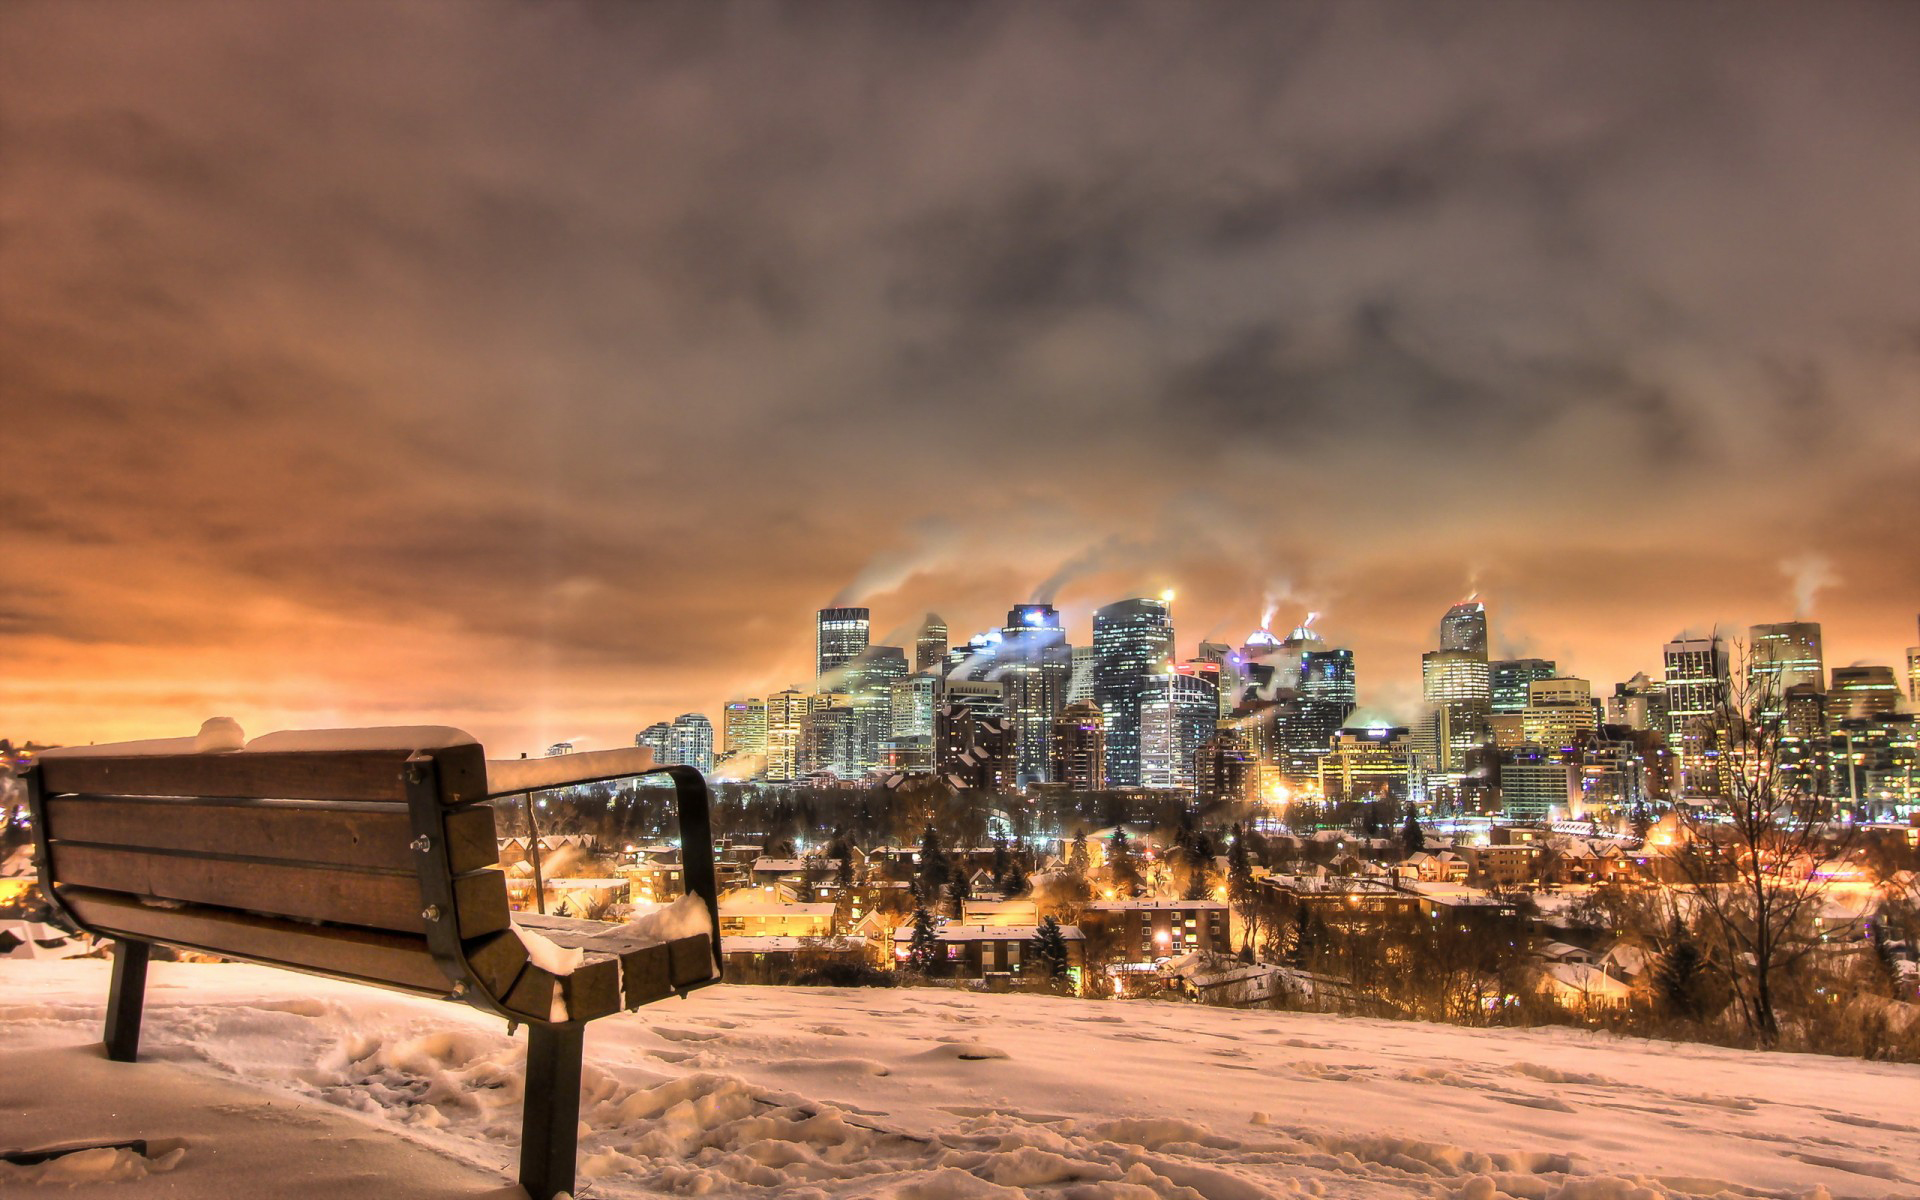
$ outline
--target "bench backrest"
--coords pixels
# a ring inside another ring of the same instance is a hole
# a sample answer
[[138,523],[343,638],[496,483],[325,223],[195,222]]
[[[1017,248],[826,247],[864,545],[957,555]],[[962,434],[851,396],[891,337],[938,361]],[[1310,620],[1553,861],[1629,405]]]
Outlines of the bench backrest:
[[[214,953],[440,995],[454,988],[430,941],[430,925],[451,921],[461,943],[502,971],[518,971],[512,947],[495,947],[511,924],[504,878],[498,868],[493,811],[485,802],[485,762],[478,744],[427,750],[345,750],[43,758],[33,772],[47,891],[79,924],[98,935],[164,942]],[[409,795],[429,785],[454,901],[430,915],[421,875],[428,860]]]

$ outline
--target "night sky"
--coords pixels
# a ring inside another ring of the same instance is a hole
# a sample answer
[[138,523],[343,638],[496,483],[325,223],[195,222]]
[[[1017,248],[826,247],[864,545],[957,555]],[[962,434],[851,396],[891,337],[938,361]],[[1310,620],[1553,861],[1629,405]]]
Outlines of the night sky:
[[1271,606],[1282,630],[1314,608],[1329,639],[1355,647],[1364,709],[1405,715],[1440,612],[1476,588],[1489,606],[1495,654],[1546,654],[1609,691],[1679,631],[1809,615],[1826,623],[1829,663],[1899,661],[1920,599],[1920,5],[1704,4],[352,4],[10,3],[0,9],[0,529],[0,735],[68,742],[189,733],[214,713],[269,728],[424,721],[464,725],[500,751],[625,743],[648,722],[806,679],[813,609],[838,599],[872,604],[877,640],[936,608],[963,639],[1034,595],[1054,597],[1079,641],[1096,604],[1172,586],[1182,654],[1204,635],[1239,642]]

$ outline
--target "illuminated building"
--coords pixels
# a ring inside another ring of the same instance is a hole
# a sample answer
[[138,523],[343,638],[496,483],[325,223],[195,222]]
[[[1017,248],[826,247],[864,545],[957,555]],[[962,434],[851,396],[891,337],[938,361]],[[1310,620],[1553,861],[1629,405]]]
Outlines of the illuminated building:
[[1427,729],[1423,731],[1422,748],[1428,766],[1437,773],[1457,775],[1464,770],[1468,752],[1489,740],[1488,721],[1491,711],[1488,664],[1483,655],[1462,648],[1428,652],[1422,656],[1423,695],[1430,711]]
[[1071,658],[1072,668],[1067,697],[1068,704],[1083,702],[1095,703],[1094,680],[1097,655],[1093,645],[1071,647]]
[[1538,821],[1552,816],[1565,817],[1580,798],[1581,773],[1577,763],[1554,752],[1530,746],[1517,753],[1512,760],[1500,764],[1499,773],[1502,815],[1512,820]]
[[1350,714],[1357,702],[1357,684],[1352,650],[1342,648],[1304,651],[1301,660],[1299,691],[1303,698],[1342,707],[1341,720]]
[[915,642],[914,670],[916,674],[934,672],[944,673],[948,647],[949,630],[945,621],[935,613],[927,613]]
[[802,776],[801,741],[807,718],[817,705],[827,702],[827,698],[816,692],[789,689],[768,695],[766,702],[766,780],[773,783],[787,783],[795,781]]
[[1004,691],[999,683],[948,680],[935,721],[936,771],[956,789],[1002,792],[1012,783],[1013,730],[1006,718]]
[[887,766],[898,771],[926,772],[933,770],[933,742],[935,715],[940,703],[942,676],[930,674],[918,674],[892,684],[889,690],[890,735],[884,746],[883,757]]
[[996,678],[1005,688],[1007,718],[1014,735],[1015,781],[1018,786],[1051,780],[1051,762],[1048,743],[1055,718],[1065,706],[1072,673],[1072,655],[1057,610],[1046,604],[1020,604],[1010,610],[996,654]]
[[1107,772],[1109,787],[1126,788],[1142,785],[1141,730],[1141,703],[1154,677],[1170,664],[1173,646],[1173,630],[1167,601],[1148,597],[1120,601],[1097,610],[1093,618],[1093,644],[1095,652],[1094,697],[1107,719]]
[[1440,651],[1454,651],[1477,655],[1484,661],[1487,655],[1488,640],[1487,621],[1484,605],[1476,600],[1471,599],[1451,607],[1441,618],[1439,644]]
[[997,653],[1003,634],[998,628],[977,634],[961,645],[950,647],[947,657],[947,677],[951,680],[974,682],[987,681],[997,669]]
[[1665,645],[1663,652],[1669,745],[1674,752],[1680,776],[1678,794],[1683,797],[1717,796],[1723,792],[1718,765],[1721,743],[1722,709],[1727,699],[1729,662],[1725,644],[1715,634],[1702,638],[1679,637]]
[[1533,681],[1529,686],[1529,704],[1522,713],[1523,741],[1527,745],[1550,751],[1568,751],[1583,746],[1597,730],[1598,724],[1592,702],[1591,683],[1584,679],[1565,677]]
[[1859,665],[1833,668],[1829,713],[1831,719],[1871,719],[1887,716],[1897,711],[1901,694],[1892,667],[1880,665]]
[[1409,794],[1413,755],[1409,730],[1403,727],[1377,727],[1365,729],[1344,728],[1335,733],[1329,752],[1319,760],[1321,790],[1326,801],[1332,803],[1386,799],[1406,800]]
[[1251,803],[1255,800],[1258,778],[1254,757],[1242,736],[1232,729],[1220,729],[1200,747],[1196,755],[1194,787],[1199,802]]
[[767,748],[767,707],[764,699],[748,698],[730,701],[722,709],[722,749],[728,756],[765,755]]
[[1491,661],[1489,665],[1491,711],[1496,714],[1519,714],[1526,708],[1529,702],[1528,685],[1535,680],[1555,678],[1559,673],[1555,661],[1535,658],[1520,659]]
[[1099,707],[1088,699],[1068,704],[1054,721],[1051,743],[1052,764],[1051,781],[1082,791],[1097,791],[1106,788],[1105,762],[1106,756],[1105,718]]
[[798,749],[798,767],[801,776],[828,774],[844,779],[857,778],[865,773],[859,762],[861,733],[861,711],[852,705],[853,698],[843,693],[816,694],[816,703],[802,720]]
[[667,744],[667,753],[663,759],[656,753],[656,760],[666,765],[681,765],[693,767],[703,772],[711,771],[714,764],[712,723],[704,714],[687,713],[676,717],[670,728]]
[[651,752],[655,763],[668,766],[672,731],[671,725],[666,722],[656,722],[637,734],[634,741],[635,746],[648,748]]
[[1141,785],[1150,788],[1190,790],[1195,787],[1195,759],[1202,745],[1211,739],[1218,725],[1218,665],[1210,662],[1181,663],[1149,679],[1141,697],[1139,712]]
[[846,777],[862,776],[881,765],[885,758],[885,744],[892,733],[892,686],[907,677],[906,655],[901,647],[871,644],[841,670],[842,687],[849,697],[848,706],[854,711],[852,741],[842,774]]
[[1219,668],[1219,714],[1222,718],[1228,715],[1237,699],[1238,688],[1238,657],[1231,646],[1221,642],[1201,641],[1195,659],[1213,663]]
[[1796,621],[1751,626],[1749,632],[1748,661],[1749,706],[1757,704],[1764,719],[1777,720],[1784,716],[1785,698],[1790,688],[1802,685],[1823,688],[1825,681],[1821,626],[1817,623]]
[[1606,699],[1607,723],[1627,726],[1634,729],[1650,729],[1665,733],[1668,729],[1666,699],[1663,686],[1649,678],[1643,671],[1624,682],[1616,684],[1613,695]]
[[[817,614],[816,637],[816,686],[828,675],[851,662],[868,648],[871,612],[865,607],[833,607],[819,610]],[[827,686],[832,687],[838,681],[829,681]]]

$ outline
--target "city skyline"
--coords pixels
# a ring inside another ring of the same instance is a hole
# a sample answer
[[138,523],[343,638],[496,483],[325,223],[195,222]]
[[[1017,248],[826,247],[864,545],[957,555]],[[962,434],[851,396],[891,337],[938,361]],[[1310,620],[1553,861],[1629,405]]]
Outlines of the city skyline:
[[1078,646],[1098,605],[1176,588],[1181,652],[1311,610],[1358,661],[1365,706],[1411,711],[1435,612],[1477,589],[1495,608],[1494,655],[1556,659],[1602,685],[1660,667],[1660,647],[1682,630],[1819,619],[1829,662],[1902,665],[1920,603],[1920,445],[1906,433],[1920,407],[1919,167],[1899,153],[1920,117],[1920,9],[1783,5],[871,6],[809,12],[682,7],[89,5],[16,3],[0,23],[0,325],[9,553],[0,557],[0,730],[62,743],[182,733],[221,713],[253,729],[454,723],[503,748],[624,744],[648,722],[803,681],[816,649],[806,614],[839,601],[875,610],[874,640],[938,610],[962,640],[1022,602],[1054,603]]

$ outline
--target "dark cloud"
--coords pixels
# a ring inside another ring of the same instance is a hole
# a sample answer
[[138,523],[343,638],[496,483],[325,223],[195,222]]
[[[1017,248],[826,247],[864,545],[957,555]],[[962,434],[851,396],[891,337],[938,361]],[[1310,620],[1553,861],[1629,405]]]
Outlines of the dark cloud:
[[1919,158],[1903,152],[1920,120],[1920,10],[1865,5],[1480,4],[450,5],[11,4],[0,29],[0,398],[10,453],[0,484],[10,543],[0,623],[15,737],[163,732],[225,707],[288,723],[414,716],[463,721],[518,748],[585,729],[611,741],[657,717],[798,678],[810,646],[806,612],[837,594],[871,603],[882,625],[937,609],[963,637],[1039,587],[1076,621],[1117,594],[1177,586],[1183,635],[1254,626],[1272,595],[1354,642],[1375,707],[1405,697],[1438,610],[1479,584],[1511,644],[1551,648],[1603,681],[1645,666],[1677,627],[1773,618],[1795,601],[1779,563],[1817,554],[1842,582],[1817,597],[1837,659],[1897,654],[1920,596],[1910,539],[1920,448],[1900,435],[1920,405]]

